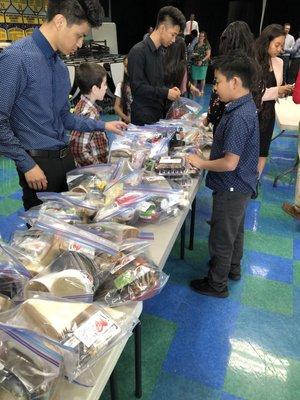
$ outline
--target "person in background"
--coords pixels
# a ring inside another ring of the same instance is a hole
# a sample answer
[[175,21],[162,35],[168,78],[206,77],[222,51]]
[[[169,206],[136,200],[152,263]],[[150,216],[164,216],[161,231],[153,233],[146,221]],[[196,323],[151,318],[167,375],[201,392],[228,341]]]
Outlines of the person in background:
[[167,99],[174,101],[180,97],[180,91],[178,87],[168,88],[164,85],[163,48],[166,48],[175,42],[176,38],[180,31],[184,29],[185,23],[185,18],[179,9],[171,6],[161,8],[158,14],[156,27],[152,34],[143,41],[135,45],[130,51],[128,57],[128,71],[133,100],[131,107],[131,122],[137,125],[152,124],[164,117],[165,103]]
[[[300,164],[298,163],[297,179],[295,193],[295,203],[293,204],[286,202],[282,204],[282,208],[284,212],[285,212],[289,215],[298,220],[300,220],[300,172],[299,167],[300,169]],[[300,104],[300,70],[299,68],[295,86],[293,92],[293,100],[296,104]],[[300,121],[299,123],[299,133],[300,131]],[[298,141],[300,140],[299,138]],[[298,145],[299,147],[299,142]]]
[[243,254],[244,224],[245,213],[248,201],[256,189],[257,167],[259,152],[259,130],[257,112],[251,93],[252,79],[257,73],[255,61],[242,53],[235,52],[220,56],[214,60],[215,74],[215,88],[220,98],[226,105],[222,118],[215,133],[209,160],[204,160],[196,155],[190,155],[186,158],[190,164],[200,169],[207,170],[206,184],[213,192],[213,207],[209,238],[209,250],[210,256],[208,276],[204,278],[191,281],[191,287],[200,294],[222,298],[229,296],[227,279],[239,280],[241,276],[241,262]]
[[[199,90],[193,85],[189,79],[188,74],[188,68],[186,52],[186,47],[184,39],[178,36],[175,42],[167,48],[164,57],[164,67],[165,75],[164,82],[167,87],[179,87],[182,94],[185,94],[186,92],[190,93],[194,96],[199,96],[200,94]],[[166,114],[169,109],[172,103],[171,101],[166,101]]]
[[67,132],[74,130],[86,132],[109,130],[121,134],[127,125],[120,121],[106,122],[81,117],[71,113],[68,98],[71,88],[69,75],[67,67],[59,57],[58,52],[68,55],[74,52],[82,46],[85,35],[89,32],[91,27],[97,27],[101,26],[100,13],[100,3],[96,0],[50,0],[47,5],[47,13],[46,20],[39,29],[35,29],[32,35],[15,42],[0,54],[0,74],[6,78],[0,80],[0,153],[15,162],[19,176],[19,181],[23,191],[23,202],[25,211],[42,203],[35,192],[45,190],[56,192],[67,191],[66,173],[75,167],[74,160],[70,150]]
[[291,58],[291,62],[288,73],[288,83],[291,84],[295,83],[296,79],[300,66],[300,31],[298,34],[298,38],[290,51]]
[[266,89],[262,99],[263,103],[259,113],[260,139],[260,154],[258,166],[259,179],[264,169],[268,155],[275,122],[275,102],[279,97],[283,97],[291,93],[293,88],[292,85],[282,85],[283,81],[283,63],[282,59],[278,57],[281,53],[284,45],[285,37],[285,33],[281,25],[271,24],[264,29],[258,38],[255,43],[256,58],[262,69],[262,75],[264,84]]
[[[254,46],[254,37],[247,23],[243,21],[234,21],[228,25],[221,35],[219,46],[219,55],[224,55],[231,51],[239,50],[245,53],[250,58],[254,60],[255,59]],[[213,133],[216,129],[225,109],[225,103],[220,100],[216,90],[213,89],[211,96],[207,117],[203,124],[207,126],[210,122],[213,126]],[[257,81],[252,88],[252,94],[257,107],[260,106],[262,95],[258,96],[259,89],[258,88],[259,85]],[[256,69],[259,69],[258,64]]]
[[198,38],[198,42],[195,46],[191,61],[192,61],[191,73],[191,77],[195,86],[200,90],[200,96],[203,96],[207,71],[208,66],[211,54],[211,48],[209,43],[205,31],[200,31]]
[[285,39],[284,38],[284,43],[283,52],[281,56],[283,60],[283,83],[288,83],[288,75],[290,60],[290,52],[293,47],[295,43],[295,40],[293,36],[289,33],[291,28],[291,27],[290,23],[285,23],[283,27]]
[[131,114],[131,110],[132,96],[129,82],[128,69],[128,56],[125,56],[123,61],[124,67],[124,74],[123,81],[118,83],[115,90],[115,95],[116,97],[114,107],[115,112],[121,119],[123,121],[128,124],[131,122],[130,116]]
[[190,38],[191,39],[188,44],[186,42],[187,50],[187,57],[189,63],[191,60],[192,55],[194,51],[195,47],[198,42],[198,32],[197,30],[193,30],[191,33]]
[[199,28],[198,23],[199,22],[195,21],[195,15],[193,14],[190,15],[190,20],[186,22],[185,28],[184,31],[184,35],[190,35],[193,30],[197,30],[198,34],[199,32]]
[[145,40],[145,38],[151,35],[154,29],[152,29],[154,28],[150,26],[147,33],[143,36],[143,40]]
[[[76,75],[76,81],[81,93],[81,98],[75,108],[75,114],[95,120],[100,120],[100,111],[96,104],[97,100],[102,101],[105,95],[107,88],[107,77],[106,70],[100,65],[93,63],[83,63],[77,68]],[[107,162],[108,148],[108,140],[105,132],[101,131],[88,132],[72,131],[70,138],[70,147],[77,167]]]

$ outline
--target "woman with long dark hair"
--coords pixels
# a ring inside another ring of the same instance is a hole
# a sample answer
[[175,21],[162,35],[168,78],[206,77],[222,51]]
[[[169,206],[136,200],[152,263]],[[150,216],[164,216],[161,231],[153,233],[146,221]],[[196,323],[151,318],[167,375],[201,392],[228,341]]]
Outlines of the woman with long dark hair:
[[[235,21],[228,25],[221,35],[219,46],[219,55],[227,54],[232,51],[239,51],[243,52],[252,59],[255,60],[254,45],[254,37],[247,23],[243,21]],[[205,126],[212,122],[214,131],[215,131],[222,116],[225,108],[225,103],[221,102],[215,90],[213,90],[210,101],[207,118],[204,122]],[[257,108],[261,100],[263,88],[259,81],[259,66],[257,65],[258,72],[257,81],[253,82],[252,92]]]
[[[188,75],[188,71],[187,54],[185,42],[182,37],[178,36],[175,42],[168,47],[165,52],[164,59],[164,80],[165,86],[169,88],[176,87],[180,89],[181,94],[189,92],[194,96],[200,95],[199,91],[190,81]],[[167,100],[166,105],[166,113],[173,102]]]
[[123,81],[117,84],[115,92],[116,97],[115,102],[114,109],[117,115],[126,123],[130,123],[132,96],[129,82],[129,78],[127,68],[128,62],[128,58],[126,55],[123,61],[124,67],[124,74]]
[[265,166],[268,155],[275,122],[275,102],[279,97],[283,97],[291,93],[293,86],[291,85],[282,85],[283,79],[283,61],[278,57],[282,52],[285,38],[285,34],[282,26],[277,24],[271,24],[264,29],[256,41],[255,46],[256,58],[262,70],[262,77],[266,89],[262,99],[263,103],[259,112],[260,140],[260,154],[258,168],[259,176],[261,175]]

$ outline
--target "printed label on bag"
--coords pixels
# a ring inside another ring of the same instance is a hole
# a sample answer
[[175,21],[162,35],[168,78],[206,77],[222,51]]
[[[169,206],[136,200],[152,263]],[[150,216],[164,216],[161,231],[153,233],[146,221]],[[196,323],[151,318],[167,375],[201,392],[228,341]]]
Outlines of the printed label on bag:
[[68,250],[71,251],[77,252],[85,255],[90,258],[94,258],[95,256],[95,250],[94,248],[89,246],[83,245],[75,241],[71,240],[69,243]]
[[106,315],[101,312],[103,311],[99,311],[92,316],[89,320],[82,324],[74,333],[75,337],[79,339],[85,346],[90,347],[96,342],[98,346],[109,342],[121,332],[121,328]]
[[138,208],[138,210],[142,212],[146,212],[152,205],[153,207],[153,203],[148,202],[144,201],[145,202],[140,203],[137,208]]
[[161,164],[180,164],[182,163],[182,159],[176,158],[165,157],[161,157],[160,161],[158,162]]

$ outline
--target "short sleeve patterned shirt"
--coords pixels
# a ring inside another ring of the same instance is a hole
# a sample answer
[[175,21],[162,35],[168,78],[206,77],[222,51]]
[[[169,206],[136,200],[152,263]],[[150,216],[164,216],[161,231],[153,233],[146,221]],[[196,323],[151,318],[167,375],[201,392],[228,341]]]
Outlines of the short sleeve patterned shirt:
[[206,185],[211,189],[215,191],[235,191],[246,194],[254,192],[256,188],[257,176],[257,168],[259,153],[259,127],[258,123],[257,110],[251,94],[249,94],[229,103],[225,107],[225,111],[215,133],[210,158],[212,160],[218,159],[224,157],[226,153],[232,153],[240,157],[237,167],[234,171],[220,172],[208,172],[206,180]]

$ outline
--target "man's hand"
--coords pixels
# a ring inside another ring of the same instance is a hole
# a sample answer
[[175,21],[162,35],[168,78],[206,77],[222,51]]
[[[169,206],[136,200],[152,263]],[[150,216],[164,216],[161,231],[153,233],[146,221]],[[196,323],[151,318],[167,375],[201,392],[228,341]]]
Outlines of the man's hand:
[[106,131],[110,131],[118,135],[124,136],[123,135],[123,131],[127,129],[127,125],[123,122],[121,121],[113,121],[109,122],[106,122],[105,125],[105,129]]
[[180,90],[176,87],[171,88],[173,89],[169,89],[168,94],[168,98],[169,100],[174,101],[178,99],[179,98],[181,94]]
[[42,190],[46,190],[47,188],[48,183],[45,175],[41,168],[36,164],[31,170],[27,171],[24,175],[29,187],[34,190],[40,191]]
[[203,161],[199,156],[195,154],[191,154],[186,157],[187,162],[198,169],[202,169],[202,161]]

